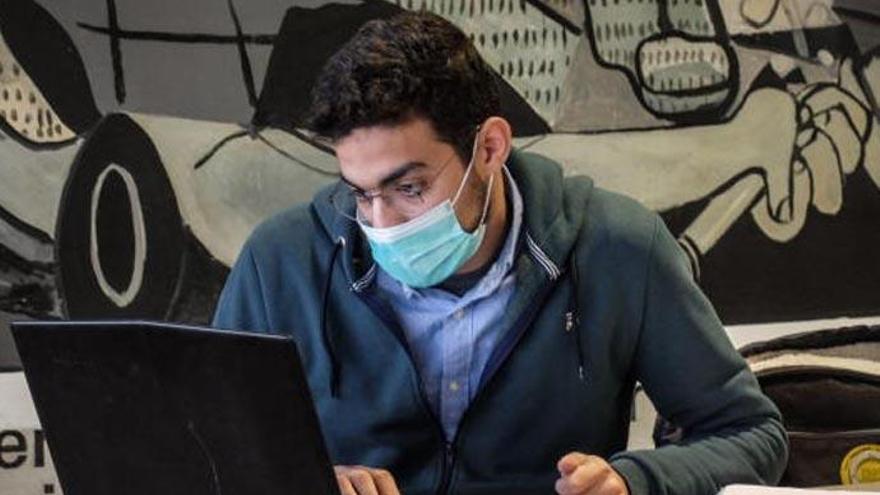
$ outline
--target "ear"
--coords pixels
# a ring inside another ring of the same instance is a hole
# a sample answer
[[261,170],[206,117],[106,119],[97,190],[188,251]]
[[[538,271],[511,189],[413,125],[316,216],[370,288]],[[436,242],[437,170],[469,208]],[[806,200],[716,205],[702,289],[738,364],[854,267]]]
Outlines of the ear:
[[492,116],[485,120],[481,125],[478,133],[479,145],[475,164],[483,180],[498,172],[507,161],[512,148],[512,132],[511,127],[507,120],[498,116]]

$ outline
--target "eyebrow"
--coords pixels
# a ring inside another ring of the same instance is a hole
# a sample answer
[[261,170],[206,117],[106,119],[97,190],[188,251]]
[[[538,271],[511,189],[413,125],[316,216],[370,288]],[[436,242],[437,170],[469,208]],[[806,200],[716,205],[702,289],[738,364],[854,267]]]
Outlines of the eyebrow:
[[[424,162],[416,161],[409,161],[399,166],[393,171],[380,180],[378,187],[383,187],[394,182],[415,170],[427,167],[427,166]],[[341,180],[354,189],[362,192],[366,190],[356,185],[346,178],[341,175]]]

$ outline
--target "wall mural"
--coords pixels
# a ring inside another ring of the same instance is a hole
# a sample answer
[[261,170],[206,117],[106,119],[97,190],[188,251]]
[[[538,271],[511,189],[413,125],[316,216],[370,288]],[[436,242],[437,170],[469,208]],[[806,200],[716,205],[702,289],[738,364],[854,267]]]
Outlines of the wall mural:
[[568,174],[590,174],[600,186],[633,196],[662,215],[687,252],[700,281],[727,324],[878,314],[880,267],[875,250],[880,243],[880,4],[866,0],[375,0],[351,3],[287,0],[84,0],[76,3],[39,0],[0,0],[0,312],[45,317],[147,317],[206,323],[224,279],[249,231],[265,217],[295,202],[307,201],[316,189],[336,179],[335,158],[298,127],[308,103],[308,90],[323,61],[365,21],[407,9],[427,9],[451,20],[467,32],[499,78],[505,112],[514,125],[518,146],[562,161]]

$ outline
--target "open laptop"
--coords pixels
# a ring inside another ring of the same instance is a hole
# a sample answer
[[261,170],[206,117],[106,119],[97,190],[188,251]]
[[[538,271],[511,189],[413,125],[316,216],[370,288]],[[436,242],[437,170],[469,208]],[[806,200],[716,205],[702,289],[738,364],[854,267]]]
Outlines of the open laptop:
[[12,330],[25,373],[65,495],[206,495],[265,494],[339,495],[336,482],[295,344],[288,338],[161,323],[137,322],[57,322],[13,322]]

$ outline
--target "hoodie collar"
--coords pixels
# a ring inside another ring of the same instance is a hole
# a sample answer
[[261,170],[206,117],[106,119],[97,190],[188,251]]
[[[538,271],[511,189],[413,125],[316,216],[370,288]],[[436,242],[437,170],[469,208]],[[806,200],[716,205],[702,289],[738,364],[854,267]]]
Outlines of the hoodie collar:
[[523,197],[524,219],[524,244],[534,259],[544,270],[547,277],[554,280],[560,276],[583,226],[588,202],[593,185],[589,178],[582,177],[577,180],[564,180],[562,167],[557,163],[543,156],[526,152],[515,151],[510,161],[510,169]]

